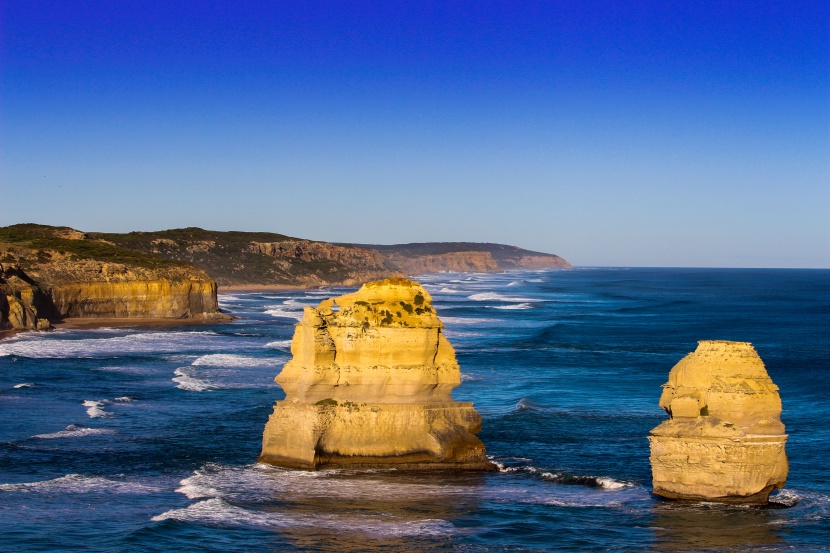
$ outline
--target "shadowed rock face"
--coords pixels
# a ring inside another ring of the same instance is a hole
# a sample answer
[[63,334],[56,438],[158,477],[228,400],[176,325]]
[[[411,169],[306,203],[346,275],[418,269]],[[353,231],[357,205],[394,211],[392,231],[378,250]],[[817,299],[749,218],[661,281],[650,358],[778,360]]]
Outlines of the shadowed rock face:
[[286,392],[286,399],[277,403],[264,431],[261,461],[294,468],[314,469],[325,466],[428,468],[451,468],[489,470],[494,466],[485,458],[485,448],[476,436],[481,427],[481,418],[470,403],[458,403],[450,397],[451,390],[460,383],[460,372],[453,349],[442,333],[442,325],[431,305],[431,297],[418,283],[396,278],[365,284],[358,292],[323,301],[317,308],[306,308],[303,320],[297,325],[292,344],[293,359],[286,364],[276,380]]
[[778,389],[769,377],[762,361],[751,344],[743,342],[700,341],[697,349],[679,362],[671,371],[660,400],[660,406],[672,417],[651,431],[650,442],[654,493],[667,498],[750,504],[767,504],[770,491],[783,487],[789,468],[785,451],[786,434],[779,417],[782,410]]

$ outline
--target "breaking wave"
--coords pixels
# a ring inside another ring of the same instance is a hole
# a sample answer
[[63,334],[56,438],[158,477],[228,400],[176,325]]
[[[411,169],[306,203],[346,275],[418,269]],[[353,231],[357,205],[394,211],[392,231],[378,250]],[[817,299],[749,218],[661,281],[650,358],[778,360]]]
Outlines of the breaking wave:
[[43,439],[72,438],[98,435],[115,434],[115,430],[99,428],[85,428],[73,424],[66,427],[64,430],[52,433],[34,435],[32,438]]
[[0,491],[24,493],[97,493],[101,492],[121,494],[144,494],[162,491],[162,488],[134,482],[118,481],[100,477],[84,476],[77,474],[70,474],[50,480],[9,484],[0,484]]

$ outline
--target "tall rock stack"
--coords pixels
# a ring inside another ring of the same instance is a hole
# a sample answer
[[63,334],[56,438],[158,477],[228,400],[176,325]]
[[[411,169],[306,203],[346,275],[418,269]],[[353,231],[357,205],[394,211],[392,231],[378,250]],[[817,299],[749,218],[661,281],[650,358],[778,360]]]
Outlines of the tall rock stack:
[[673,499],[700,500],[742,504],[766,504],[771,491],[784,485],[789,470],[785,451],[786,433],[780,418],[782,408],[777,386],[770,379],[762,361],[750,343],[722,341],[700,341],[696,350],[685,357],[671,370],[659,404],[672,417],[651,431],[650,442],[654,494]]
[[460,371],[453,348],[442,333],[442,325],[431,305],[431,297],[421,285],[405,279],[394,278],[365,284],[358,292],[323,301],[317,308],[306,307],[302,322],[297,325],[291,348],[293,356],[275,380],[286,392],[286,400],[278,401],[265,427],[260,461],[293,468],[314,469],[325,467],[397,467],[411,469],[449,468],[454,469],[492,470],[494,466],[486,459],[484,446],[476,436],[481,427],[481,418],[470,403],[455,402],[449,394],[460,382]]

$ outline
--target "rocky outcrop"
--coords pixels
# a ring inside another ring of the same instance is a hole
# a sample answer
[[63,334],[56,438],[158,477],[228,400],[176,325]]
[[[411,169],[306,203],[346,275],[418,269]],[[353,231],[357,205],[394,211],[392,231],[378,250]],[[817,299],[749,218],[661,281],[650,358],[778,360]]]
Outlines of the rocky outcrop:
[[141,253],[121,248],[109,242],[89,238],[88,234],[64,227],[48,227],[40,225],[17,225],[0,229],[0,258],[5,262],[0,267],[0,329],[46,329],[52,323],[67,318],[182,318],[216,319],[229,318],[218,310],[216,283],[202,271],[194,266],[151,257]]
[[743,342],[700,341],[697,349],[679,362],[671,371],[660,400],[660,405],[671,417],[651,431],[650,442],[654,494],[673,499],[699,500],[746,504],[767,504],[770,491],[783,487],[789,468],[785,451],[786,434],[780,419],[782,408],[777,388],[768,375],[762,361],[751,344]]
[[303,320],[296,328],[291,348],[293,356],[276,378],[286,393],[286,399],[277,402],[264,430],[260,461],[289,467],[307,469],[336,466],[360,467],[443,468],[490,470],[494,466],[485,458],[485,448],[476,436],[481,427],[481,418],[470,403],[455,402],[450,396],[452,389],[460,384],[460,372],[453,349],[442,333],[442,325],[431,305],[431,297],[418,283],[398,278],[366,283],[358,292],[323,301],[317,308],[306,308]]

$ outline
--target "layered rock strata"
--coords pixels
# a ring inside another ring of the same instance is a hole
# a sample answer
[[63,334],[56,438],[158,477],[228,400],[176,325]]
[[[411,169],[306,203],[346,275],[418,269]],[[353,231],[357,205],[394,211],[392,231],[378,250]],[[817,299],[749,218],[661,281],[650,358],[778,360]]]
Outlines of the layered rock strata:
[[174,262],[118,247],[104,240],[90,239],[87,234],[65,227],[51,227],[39,225],[17,225],[0,229],[0,329],[24,330],[47,329],[51,323],[67,318],[194,319],[223,320],[231,317],[219,312],[217,298],[217,285],[205,272],[192,265]]
[[431,296],[419,284],[401,278],[366,283],[358,292],[323,301],[317,308],[306,307],[303,320],[297,325],[291,347],[293,357],[275,379],[285,391],[286,399],[277,402],[264,430],[260,461],[293,468],[316,469],[323,467],[392,467],[422,469],[439,468],[491,470],[495,467],[486,459],[484,446],[476,436],[481,427],[481,418],[471,404],[453,401],[450,391],[460,384],[460,371],[453,348],[442,333],[442,325],[431,305]]
[[740,504],[766,504],[771,491],[784,485],[789,470],[785,451],[786,433],[780,418],[782,408],[777,386],[770,379],[762,361],[750,343],[722,341],[700,341],[696,350],[685,357],[671,371],[658,404],[672,417],[651,431],[650,442],[654,494],[673,499],[712,501]]

